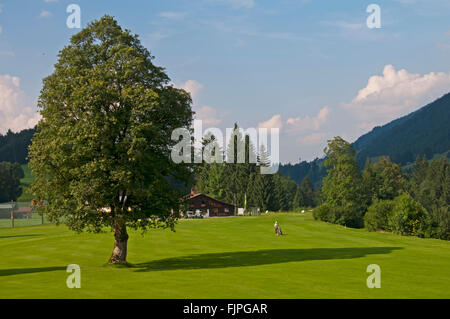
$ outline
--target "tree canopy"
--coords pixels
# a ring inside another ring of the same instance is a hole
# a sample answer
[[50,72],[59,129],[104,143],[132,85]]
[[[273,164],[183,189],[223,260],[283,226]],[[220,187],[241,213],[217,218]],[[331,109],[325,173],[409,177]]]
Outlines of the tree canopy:
[[105,16],[99,20],[89,23],[87,27],[72,37],[70,43],[60,51],[54,72],[44,79],[38,105],[42,116],[30,148],[30,167],[35,177],[32,192],[37,200],[46,200],[48,204],[43,207],[50,220],[58,221],[63,217],[70,228],[77,231],[101,231],[104,226],[112,226],[115,236],[115,248],[109,263],[126,262],[127,226],[144,231],[152,227],[169,227],[173,229],[176,217],[170,210],[178,208],[180,195],[174,184],[182,182],[186,184],[191,180],[192,170],[188,164],[177,165],[170,160],[171,147],[177,142],[171,140],[171,133],[175,128],[190,127],[192,121],[191,98],[187,92],[169,85],[169,78],[162,67],[155,66],[152,62],[153,57],[147,49],[143,47],[137,35],[121,28],[113,17]]

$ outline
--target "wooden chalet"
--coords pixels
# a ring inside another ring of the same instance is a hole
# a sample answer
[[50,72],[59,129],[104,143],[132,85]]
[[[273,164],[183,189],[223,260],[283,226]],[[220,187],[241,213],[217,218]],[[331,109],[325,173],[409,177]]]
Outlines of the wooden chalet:
[[231,204],[226,203],[213,198],[205,194],[201,193],[197,193],[192,189],[190,194],[184,197],[183,197],[182,201],[186,203],[186,211],[182,212],[184,217],[201,217],[213,217],[230,216],[234,216],[235,210],[235,206]]

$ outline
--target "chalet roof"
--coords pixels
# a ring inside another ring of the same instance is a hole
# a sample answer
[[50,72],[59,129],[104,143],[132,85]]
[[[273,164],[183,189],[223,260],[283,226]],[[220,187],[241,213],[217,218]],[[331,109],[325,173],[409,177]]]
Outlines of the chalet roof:
[[230,204],[216,199],[203,193],[191,194],[193,193],[186,195],[183,199],[183,201],[190,200],[194,198],[196,198],[202,196],[206,197],[210,199],[219,203],[224,204],[222,205],[235,206],[232,204]]

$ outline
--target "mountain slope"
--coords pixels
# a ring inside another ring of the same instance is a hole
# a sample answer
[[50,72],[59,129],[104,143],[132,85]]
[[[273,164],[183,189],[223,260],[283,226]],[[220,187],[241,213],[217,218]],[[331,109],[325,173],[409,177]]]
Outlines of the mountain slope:
[[383,126],[374,128],[372,131],[360,137],[360,138],[352,144],[357,152],[357,160],[361,167],[367,158],[372,158],[382,156],[389,156],[391,160],[402,165],[413,162],[418,155],[421,156],[425,155],[429,158],[436,154],[441,154],[450,150],[450,92],[435,101],[408,115],[393,121]]
[[[445,156],[450,156],[450,92],[442,97],[418,110],[407,115],[392,121],[382,126],[375,127],[372,131],[359,137],[353,144],[353,146],[357,152],[357,162],[362,169],[367,158],[375,158],[381,156],[389,156],[391,160],[400,164],[403,166],[414,161],[418,155],[421,156],[426,155],[428,159],[433,158],[437,153]],[[294,164],[289,164],[280,165],[280,172],[284,175],[289,177],[299,184],[307,176],[310,178],[315,188],[319,187],[323,178],[326,174],[326,170],[323,166],[324,157],[310,162],[305,161]]]

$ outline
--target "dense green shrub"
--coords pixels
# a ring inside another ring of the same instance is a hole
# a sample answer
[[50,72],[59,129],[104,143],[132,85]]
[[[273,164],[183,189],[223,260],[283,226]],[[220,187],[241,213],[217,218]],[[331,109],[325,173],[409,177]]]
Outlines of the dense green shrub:
[[434,205],[430,211],[431,225],[431,237],[446,240],[450,240],[450,212],[447,205],[441,207]]
[[422,205],[406,193],[395,198],[393,202],[393,208],[392,212],[388,217],[388,228],[395,233],[403,235],[413,235],[421,237],[430,237],[430,226],[431,226],[429,214]]
[[392,213],[393,209],[393,201],[389,200],[380,200],[376,199],[368,209],[364,217],[364,222],[365,228],[370,231],[385,230],[389,230],[388,221],[388,216]]
[[330,215],[330,209],[329,205],[325,204],[322,204],[314,209],[313,211],[313,215],[314,219],[328,222],[332,222],[330,221],[335,219],[332,217]]
[[363,219],[363,215],[362,210],[357,207],[347,206],[348,207],[332,206],[328,204],[324,204],[314,209],[313,214],[314,218],[320,220],[332,223],[343,225],[348,227],[357,228],[362,228],[364,224]]
[[364,226],[363,213],[363,209],[358,207],[350,206],[352,207],[338,207],[332,207],[333,214],[335,217],[335,223],[338,224],[343,225],[347,227],[358,228],[363,228]]

